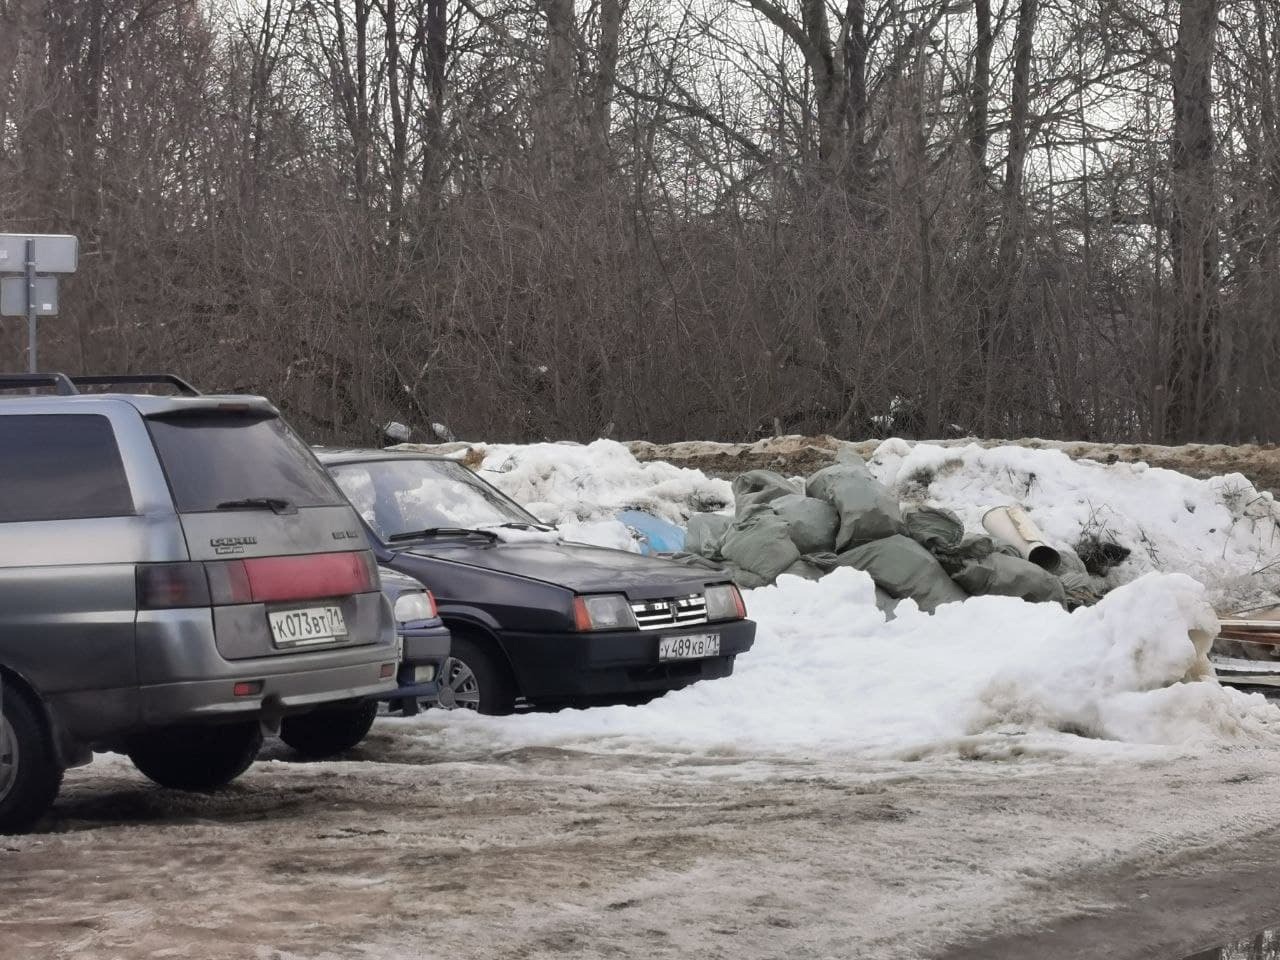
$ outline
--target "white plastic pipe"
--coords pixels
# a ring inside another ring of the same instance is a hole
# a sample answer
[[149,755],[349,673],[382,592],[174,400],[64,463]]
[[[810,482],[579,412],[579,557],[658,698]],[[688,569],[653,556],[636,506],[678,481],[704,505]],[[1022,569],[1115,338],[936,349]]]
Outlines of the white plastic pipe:
[[1057,569],[1061,560],[1059,552],[1045,542],[1044,535],[1020,506],[1004,506],[991,509],[983,516],[982,525],[993,537],[1015,547],[1024,558],[1045,569],[1052,571]]

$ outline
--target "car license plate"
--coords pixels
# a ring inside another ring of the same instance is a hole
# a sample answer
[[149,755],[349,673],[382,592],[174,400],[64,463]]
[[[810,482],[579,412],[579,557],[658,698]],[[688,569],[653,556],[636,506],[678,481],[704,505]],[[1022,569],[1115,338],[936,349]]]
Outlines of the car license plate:
[[705,658],[719,656],[720,648],[720,638],[718,634],[696,634],[682,636],[664,637],[659,639],[658,660],[662,661]]
[[269,612],[268,617],[275,645],[279,648],[290,648],[331,643],[347,636],[347,629],[341,608],[336,606],[322,606],[300,609]]

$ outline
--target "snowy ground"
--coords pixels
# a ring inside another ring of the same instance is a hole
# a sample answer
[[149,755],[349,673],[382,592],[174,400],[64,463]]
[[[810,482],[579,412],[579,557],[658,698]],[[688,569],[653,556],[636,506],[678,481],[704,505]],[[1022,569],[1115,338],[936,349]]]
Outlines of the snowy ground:
[[[407,960],[426,957],[602,958],[908,958],[941,956],[966,945],[985,959],[985,938],[1030,931],[1036,945],[1001,957],[1176,957],[1273,919],[1273,886],[1266,882],[1194,879],[1225,864],[1275,862],[1280,840],[1267,833],[1280,818],[1280,753],[1259,747],[1205,748],[1155,759],[988,762],[756,759],[712,753],[460,749],[388,719],[346,763],[300,764],[265,758],[227,792],[207,797],[184,796],[152,786],[125,763],[107,758],[71,774],[50,833],[0,840],[0,955],[7,960],[190,958],[205,960]],[[1068,916],[1087,923],[1124,922],[1103,949],[1081,954],[1052,932]],[[1176,898],[1167,885],[1190,877],[1191,896]]]
[[[1151,467],[1075,463],[1059,451],[912,446],[888,442],[873,452],[871,468],[903,498],[953,506],[970,525],[991,502],[1022,502],[1051,537],[1070,543],[1107,511],[1107,528],[1135,551],[1101,604],[1075,612],[1003,598],[976,598],[924,616],[907,603],[886,623],[865,574],[843,569],[817,583],[790,578],[746,597],[760,635],[731,678],[680,691],[647,706],[495,718],[432,711],[410,720],[381,720],[368,742],[344,762],[296,765],[278,745],[226,794],[190,798],[154,788],[117,758],[71,773],[49,833],[0,842],[0,958],[468,956],[921,957],[1072,917],[1116,917],[1175,877],[1231,856],[1240,843],[1280,846],[1267,832],[1280,816],[1280,708],[1214,682],[1204,656],[1221,606],[1270,589],[1265,569],[1277,559],[1275,503],[1239,477],[1198,480]],[[617,509],[641,507],[672,520],[732,505],[727,482],[662,463],[638,463],[621,444],[492,447],[468,454],[486,477],[573,536],[625,543],[626,531],[608,519]],[[1149,932],[1109,956],[1176,956],[1197,946],[1225,914],[1204,908],[1166,917],[1157,955]]]

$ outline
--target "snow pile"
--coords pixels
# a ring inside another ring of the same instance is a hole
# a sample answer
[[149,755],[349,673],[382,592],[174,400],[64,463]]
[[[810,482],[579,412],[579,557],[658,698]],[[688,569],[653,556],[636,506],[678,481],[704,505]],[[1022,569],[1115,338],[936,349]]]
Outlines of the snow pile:
[[[1053,544],[1073,547],[1089,535],[1129,548],[1131,557],[1108,575],[1111,587],[1153,571],[1186,573],[1207,584],[1220,610],[1265,601],[1280,583],[1280,504],[1236,473],[1200,481],[1179,472],[1132,463],[1074,460],[1060,450],[1018,447],[945,446],[890,439],[880,444],[867,462],[873,473],[903,500],[947,507],[960,515],[970,533],[980,533],[982,513],[994,506],[1021,503]],[[589,444],[489,445],[473,449],[484,456],[478,472],[542,519],[560,526],[565,538],[629,549],[632,540],[624,527],[611,519],[621,509],[636,508],[682,524],[692,513],[731,509],[733,498],[729,483],[659,461],[639,462],[623,444],[602,440]]]
[[1004,446],[986,449],[976,445],[952,447],[889,440],[880,445],[868,462],[875,476],[896,491],[900,499],[944,506],[958,513],[970,531],[980,532],[982,514],[992,506],[1021,503],[1052,544],[1074,546],[1089,535],[1130,548],[1132,556],[1111,575],[1113,585],[1155,570],[1186,573],[1210,586],[1215,599],[1227,605],[1253,599],[1261,585],[1248,579],[1280,561],[1280,509],[1269,492],[1259,492],[1242,475],[1232,474],[1201,480],[1141,463],[1104,463],[1072,459],[1061,451]]
[[475,471],[546,523],[556,524],[566,540],[633,550],[637,548],[625,525],[613,519],[618,512],[629,509],[640,510],[677,524],[684,524],[692,513],[726,509],[733,501],[731,486],[726,481],[709,478],[700,471],[681,468],[662,462],[640,463],[622,443],[599,439],[588,445],[552,443],[525,445],[481,445],[470,448],[469,456],[483,456]]
[[623,509],[642,510],[672,522],[683,524],[691,513],[723,510],[733,502],[731,485],[726,481],[709,478],[700,471],[681,468],[662,462],[640,463],[623,444],[608,440],[598,440],[588,445],[549,443],[526,445],[488,445],[482,448],[484,459],[476,471],[539,517],[556,524],[570,518],[579,521],[610,518]]
[[1226,741],[1276,740],[1280,735],[1280,711],[1261,697],[1222,687],[1212,680],[1185,683],[1208,672],[1204,654],[1218,625],[1201,586],[1186,576],[1151,574],[1114,592],[1096,606],[1068,613],[1059,606],[999,597],[976,598],[924,615],[910,601],[899,606],[897,618],[887,623],[875,604],[872,581],[865,573],[842,568],[818,583],[791,577],[748,594],[749,612],[760,626],[754,650],[738,659],[734,676],[676,691],[648,705],[498,718],[430,711],[406,723],[410,735],[430,738],[436,750],[526,746],[775,752],[803,755],[837,754],[908,759],[934,755],[998,757],[1031,753],[1107,752],[1107,741],[1185,746]]
[[[868,465],[902,500],[948,506],[976,533],[987,508],[1012,502],[1023,505],[1052,542],[1072,547],[1090,535],[1128,547],[1133,553],[1110,577],[1119,587],[1096,606],[1069,613],[1059,606],[990,596],[944,605],[928,616],[906,601],[889,623],[876,606],[870,577],[844,568],[815,583],[785,576],[777,586],[750,591],[747,605],[760,627],[755,649],[739,659],[734,676],[676,692],[646,706],[497,718],[433,711],[398,723],[406,735],[430,740],[429,748],[553,745],[609,749],[725,750],[904,758],[939,755],[983,756],[1113,750],[1118,743],[1190,745],[1280,738],[1280,709],[1208,679],[1207,649],[1218,627],[1209,599],[1243,592],[1239,584],[1280,555],[1280,510],[1238,474],[1202,481],[1142,464],[1077,462],[1058,450],[937,446],[890,440],[879,445]],[[733,499],[729,483],[660,462],[638,462],[622,444],[601,440],[588,445],[487,446],[466,451],[481,475],[569,537],[627,547],[630,536],[612,517],[623,509],[639,509],[681,524],[693,513],[729,510]],[[1184,573],[1213,584],[1215,595]]]

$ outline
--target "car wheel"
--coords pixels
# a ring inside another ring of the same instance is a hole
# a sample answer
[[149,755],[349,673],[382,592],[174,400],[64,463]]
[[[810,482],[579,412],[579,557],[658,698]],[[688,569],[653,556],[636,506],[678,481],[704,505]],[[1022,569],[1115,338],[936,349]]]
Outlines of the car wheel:
[[257,720],[250,723],[207,725],[166,729],[138,737],[129,745],[128,756],[140,772],[162,786],[183,790],[206,791],[225,786],[246,771],[256,757],[263,739]]
[[46,725],[37,710],[11,687],[0,683],[0,757],[0,833],[17,833],[29,830],[51,806],[59,790],[64,772],[57,758],[53,742]]
[[440,673],[440,691],[435,706],[444,709],[467,709],[490,715],[506,715],[513,711],[515,698],[514,685],[504,665],[498,662],[492,654],[473,639],[454,632],[450,655],[442,665]]
[[378,701],[369,700],[318,708],[305,714],[285,718],[281,723],[280,738],[298,753],[310,758],[325,758],[342,752],[357,746],[369,732],[377,715]]

